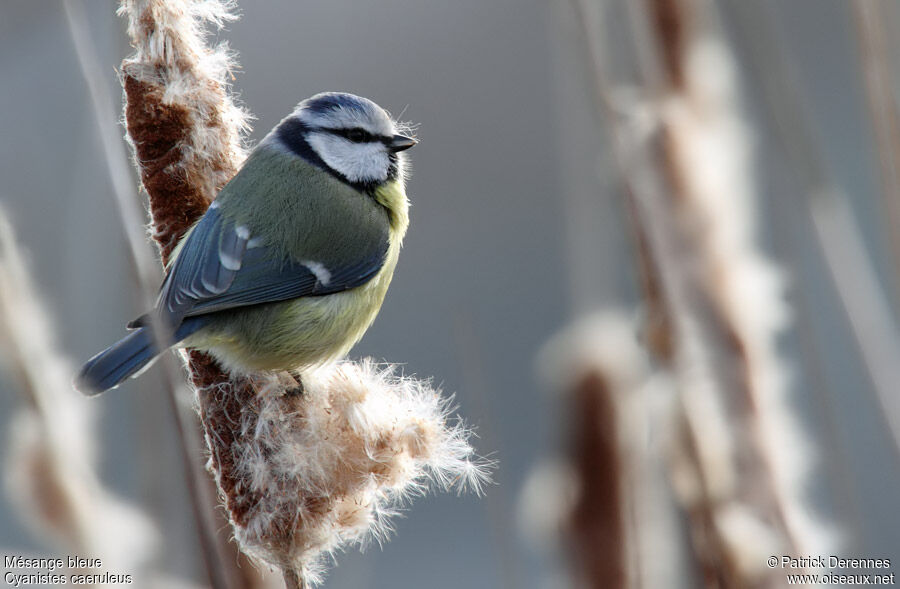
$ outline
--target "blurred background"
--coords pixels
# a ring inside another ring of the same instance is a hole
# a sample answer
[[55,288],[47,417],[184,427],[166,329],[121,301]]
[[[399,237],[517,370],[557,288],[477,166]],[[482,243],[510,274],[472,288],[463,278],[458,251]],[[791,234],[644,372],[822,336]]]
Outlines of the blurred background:
[[[392,361],[456,394],[460,414],[478,431],[477,450],[500,461],[487,497],[438,493],[414,500],[385,545],[338,555],[325,587],[780,586],[758,569],[769,554],[889,558],[900,566],[900,471],[897,452],[899,251],[898,82],[900,7],[886,0],[700,1],[553,0],[431,1],[240,1],[240,19],[213,34],[239,54],[232,89],[255,118],[250,140],[256,142],[303,98],[328,89],[365,95],[417,127],[421,144],[411,151],[411,226],[391,291],[377,321],[351,355]],[[0,7],[0,195],[59,350],[75,365],[121,336],[125,322],[141,313],[97,121],[62,2],[7,0]],[[89,404],[101,485],[145,513],[162,538],[150,564],[187,583],[204,584],[174,425],[156,369]],[[78,2],[99,59],[107,122],[122,117],[117,67],[131,51],[116,1]],[[10,483],[0,509],[0,550],[5,554],[67,554],[37,527]],[[29,406],[13,351],[0,362],[0,431],[5,449],[14,447],[16,413]],[[704,447],[743,443],[752,440],[725,491],[705,476]],[[704,438],[704,401],[691,396],[692,387],[709,388],[727,405],[719,429],[734,439]],[[613,403],[609,420],[586,421],[584,373],[599,372],[601,396]],[[578,530],[597,513],[582,510],[590,489],[610,490],[591,499],[611,514],[592,531]],[[747,505],[767,530],[758,534],[749,519],[716,512],[729,502]],[[585,562],[602,561],[616,568],[624,575],[599,585]],[[665,451],[685,430],[700,458]],[[593,326],[599,333],[552,340],[570,325]],[[693,473],[706,493],[669,486]],[[604,461],[584,457],[597,430]],[[710,573],[711,553],[727,560],[721,579]],[[770,488],[756,489],[767,464],[776,471]],[[778,401],[740,402],[758,388]],[[752,494],[741,496],[744,475],[757,482]],[[637,492],[650,481],[660,489],[652,498]],[[13,480],[17,465],[6,458],[5,477]],[[130,169],[134,199],[140,199],[137,175]],[[114,148],[132,157],[124,140]]]

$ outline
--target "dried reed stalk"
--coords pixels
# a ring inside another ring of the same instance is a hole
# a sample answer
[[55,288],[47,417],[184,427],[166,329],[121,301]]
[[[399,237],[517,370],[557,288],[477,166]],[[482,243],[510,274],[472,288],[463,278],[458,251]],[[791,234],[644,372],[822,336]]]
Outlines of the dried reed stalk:
[[[710,3],[703,0],[652,0],[631,5],[638,39],[651,39],[651,52],[640,48],[644,93],[653,121],[639,125],[638,107],[612,108],[611,91],[601,48],[593,41],[592,58],[597,76],[598,103],[605,112],[614,132],[616,152],[636,229],[638,250],[654,310],[666,318],[656,323],[668,332],[650,339],[657,356],[674,371],[679,388],[681,433],[674,460],[674,479],[689,515],[696,554],[700,559],[705,584],[711,587],[780,586],[784,578],[765,564],[768,555],[797,553],[812,526],[806,514],[801,486],[810,458],[785,398],[786,390],[775,342],[788,317],[780,274],[756,246],[748,132],[736,109],[735,70],[727,49],[718,37]],[[601,35],[586,19],[588,41]]]
[[679,285],[669,284],[669,297],[676,315],[679,344],[674,363],[681,382],[682,443],[676,447],[675,478],[692,518],[692,530],[709,586],[781,586],[783,575],[764,564],[768,554],[797,554],[796,475],[790,471],[799,465],[777,459],[783,453],[804,450],[789,434],[797,429],[790,419],[775,339],[788,314],[779,273],[754,244],[753,210],[754,188],[750,177],[748,133],[735,109],[735,72],[726,48],[714,33],[710,4],[702,0],[657,0],[648,3],[651,25],[664,64],[659,163],[670,196],[669,202],[646,200],[645,215],[672,218],[672,232],[658,241],[654,256],[663,264],[677,270]]
[[795,80],[781,40],[774,30],[773,18],[762,3],[726,3],[727,9],[734,12],[738,25],[735,29],[742,37],[749,56],[749,67],[762,91],[766,114],[772,122],[779,149],[789,163],[787,167],[801,185],[820,249],[858,345],[860,354],[882,408],[886,424],[896,448],[900,449],[900,398],[895,393],[896,383],[900,381],[900,332],[891,310],[890,299],[882,287],[863,239],[863,233],[851,210],[848,197],[833,179],[804,106],[807,102]]
[[810,462],[809,449],[793,417],[776,348],[778,334],[785,326],[789,312],[784,301],[784,287],[778,270],[756,246],[753,203],[756,196],[751,174],[750,136],[736,109],[736,71],[728,51],[717,34],[712,4],[704,0],[657,0],[648,5],[660,53],[667,55],[660,132],[660,159],[665,182],[673,197],[666,203],[647,201],[646,213],[674,219],[674,236],[656,254],[668,266],[679,267],[681,296],[670,290],[673,309],[679,314],[680,350],[675,362],[682,382],[683,443],[676,463],[683,471],[675,475],[695,519],[694,531],[709,571],[718,564],[715,583],[727,586],[778,586],[784,582],[780,572],[768,569],[764,561],[769,554],[800,554],[821,528],[807,513],[802,483]]
[[887,227],[893,255],[895,292],[900,296],[900,159],[900,118],[893,89],[893,78],[889,43],[884,24],[888,17],[883,4],[878,1],[854,0],[853,7],[864,77],[864,83],[872,125],[872,131],[876,140],[881,176],[882,199]]
[[[0,346],[6,366],[18,381],[26,404],[12,414],[4,477],[12,500],[27,523],[58,548],[60,553],[101,559],[105,570],[116,570],[139,577],[150,559],[158,539],[156,530],[142,511],[113,495],[97,476],[95,441],[90,433],[96,431],[95,416],[89,401],[77,393],[70,384],[72,364],[58,351],[50,321],[44,312],[5,212],[0,209]],[[127,586],[125,582],[111,582],[117,586]],[[101,574],[103,570],[83,571]]]
[[[427,383],[393,375],[394,370],[372,364],[343,362],[303,375],[303,395],[289,392],[297,386],[291,375],[230,376],[208,356],[191,351],[188,363],[210,454],[210,466],[242,551],[282,570],[287,586],[304,586],[319,579],[321,556],[348,544],[383,538],[390,530],[388,519],[404,497],[423,491],[426,478],[444,485],[477,486],[485,479],[485,463],[475,462],[465,426],[449,424],[449,406]],[[180,237],[205,210],[217,192],[234,173],[245,155],[240,141],[246,115],[229,100],[224,79],[230,63],[224,50],[210,50],[205,44],[203,26],[230,18],[229,5],[215,1],[126,0],[123,5],[136,54],[123,63],[122,76],[127,102],[124,116],[144,184],[150,198],[153,235],[166,262]]]

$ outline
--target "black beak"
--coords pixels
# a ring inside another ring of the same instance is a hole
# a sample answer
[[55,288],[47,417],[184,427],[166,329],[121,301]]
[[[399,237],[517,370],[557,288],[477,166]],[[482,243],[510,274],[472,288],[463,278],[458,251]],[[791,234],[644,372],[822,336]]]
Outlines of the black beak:
[[398,134],[393,136],[388,144],[388,148],[393,152],[399,152],[411,148],[419,142],[416,139]]

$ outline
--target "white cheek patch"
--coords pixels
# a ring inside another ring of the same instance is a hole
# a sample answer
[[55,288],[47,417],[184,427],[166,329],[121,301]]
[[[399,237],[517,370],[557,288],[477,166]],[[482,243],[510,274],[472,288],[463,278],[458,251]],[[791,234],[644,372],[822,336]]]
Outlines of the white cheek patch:
[[369,181],[382,182],[387,179],[390,167],[390,160],[385,146],[381,142],[361,143],[354,143],[342,137],[326,133],[311,133],[306,136],[309,144],[327,165],[347,178],[350,182],[364,182]]
[[319,284],[326,287],[331,281],[331,273],[323,264],[313,261],[302,261],[301,263],[309,269],[315,276]]

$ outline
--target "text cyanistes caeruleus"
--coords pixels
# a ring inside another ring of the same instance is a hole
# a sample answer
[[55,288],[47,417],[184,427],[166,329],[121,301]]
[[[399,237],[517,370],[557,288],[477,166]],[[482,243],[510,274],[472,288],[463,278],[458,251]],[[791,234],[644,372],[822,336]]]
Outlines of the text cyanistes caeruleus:
[[231,371],[295,370],[320,364],[343,356],[360,339],[379,311],[396,265],[400,246],[408,225],[408,204],[404,184],[404,151],[417,141],[398,132],[397,126],[385,111],[368,99],[345,93],[322,93],[302,102],[259,143],[244,164],[175,249],[154,310],[128,325],[135,331],[88,361],[76,378],[76,387],[90,395],[112,388],[139,371],[161,352],[150,329],[157,324],[170,331],[167,344],[207,351]]

